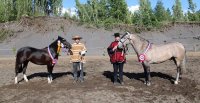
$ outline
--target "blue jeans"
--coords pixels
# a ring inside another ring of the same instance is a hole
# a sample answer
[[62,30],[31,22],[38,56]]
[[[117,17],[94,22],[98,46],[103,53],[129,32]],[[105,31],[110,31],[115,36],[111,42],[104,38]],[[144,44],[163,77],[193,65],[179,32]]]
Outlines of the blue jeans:
[[[79,79],[81,80],[85,79],[84,78],[83,72],[84,74],[83,63],[81,62],[73,62],[73,73],[74,79],[78,79],[78,73],[79,75]],[[81,65],[81,70],[80,68]]]

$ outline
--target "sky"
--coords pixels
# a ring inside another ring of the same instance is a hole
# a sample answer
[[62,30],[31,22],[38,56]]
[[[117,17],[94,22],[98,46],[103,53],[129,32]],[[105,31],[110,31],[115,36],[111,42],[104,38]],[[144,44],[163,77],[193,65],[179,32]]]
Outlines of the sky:
[[[63,12],[64,12],[69,9],[71,9],[72,14],[74,14],[75,8],[75,0],[63,0]],[[139,0],[126,0],[127,3],[130,11],[133,12],[134,12],[134,11],[139,9]],[[175,0],[162,0],[164,4],[165,8],[167,8],[171,9],[174,4]],[[186,13],[188,9],[188,0],[181,0],[183,12]],[[199,0],[193,0],[194,4],[195,2],[197,6],[197,10],[200,10],[200,4]],[[158,0],[150,0],[151,2],[152,9],[153,7],[154,9]],[[84,3],[88,0],[80,0],[81,3]]]

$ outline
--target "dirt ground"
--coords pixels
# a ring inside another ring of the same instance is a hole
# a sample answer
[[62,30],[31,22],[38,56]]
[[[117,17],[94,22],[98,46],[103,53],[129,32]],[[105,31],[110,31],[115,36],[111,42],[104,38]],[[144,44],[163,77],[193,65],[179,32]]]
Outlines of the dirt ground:
[[47,83],[47,71],[46,66],[41,66],[30,63],[28,67],[27,72],[29,81],[27,84],[22,78],[22,74],[19,75],[20,84],[14,85],[14,71],[15,57],[0,58],[0,103],[150,103],[200,103],[200,73],[199,68],[200,61],[199,54],[197,55],[192,53],[187,55],[187,72],[183,76],[180,83],[177,85],[173,84],[174,79],[176,74],[176,68],[173,62],[169,61],[159,64],[151,65],[151,77],[152,85],[149,87],[143,84],[144,79],[143,70],[141,64],[137,60],[135,56],[127,55],[127,62],[124,68],[124,79],[125,85],[113,85],[112,80],[112,75],[113,69],[111,65],[107,56],[91,56],[87,57],[87,62],[84,66],[85,72],[85,81],[82,83],[74,83],[71,73],[72,69],[72,66],[69,62],[69,57],[60,57],[58,63],[54,68],[54,79],[51,85]]

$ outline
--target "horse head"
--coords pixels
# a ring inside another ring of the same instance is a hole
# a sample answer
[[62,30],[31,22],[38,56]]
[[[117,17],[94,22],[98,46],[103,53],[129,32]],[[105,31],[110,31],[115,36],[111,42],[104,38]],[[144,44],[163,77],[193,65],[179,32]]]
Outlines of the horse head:
[[67,40],[60,36],[59,35],[57,41],[58,39],[58,44],[60,42],[62,48],[64,48],[68,49],[68,51],[72,56],[72,51],[70,50],[72,47],[72,46]]
[[130,41],[130,35],[132,35],[128,32],[126,32],[120,39],[120,41],[118,43],[118,48],[123,48],[125,52],[128,50],[128,44],[130,43],[129,39]]
[[120,39],[120,41],[118,43],[118,48],[123,48],[124,46],[128,47],[126,46],[130,43],[129,39],[130,41],[130,35],[132,35],[128,32],[126,32]]

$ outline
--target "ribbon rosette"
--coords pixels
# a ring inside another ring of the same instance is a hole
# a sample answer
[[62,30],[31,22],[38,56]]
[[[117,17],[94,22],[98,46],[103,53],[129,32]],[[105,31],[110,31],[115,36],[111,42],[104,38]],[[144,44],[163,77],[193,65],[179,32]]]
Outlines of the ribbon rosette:
[[145,60],[145,55],[144,54],[140,54],[139,57],[139,62],[144,62]]

